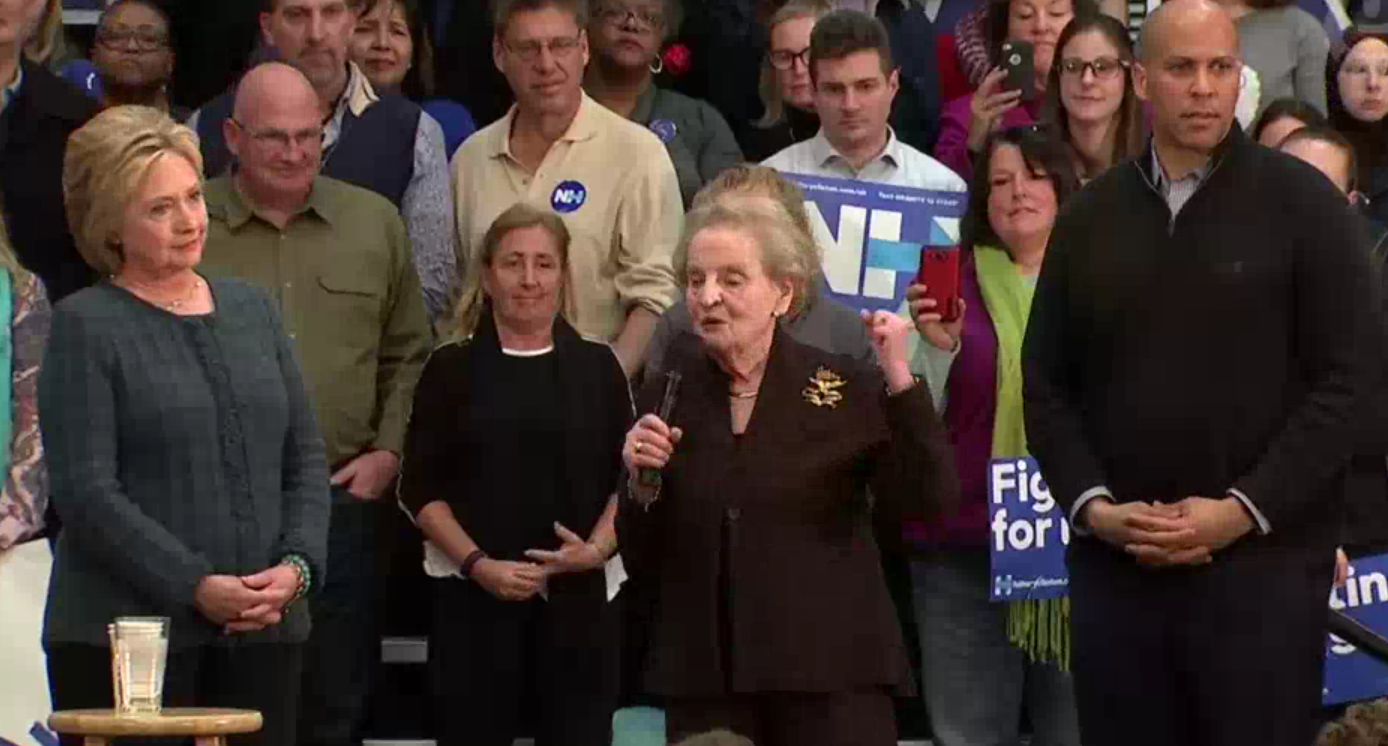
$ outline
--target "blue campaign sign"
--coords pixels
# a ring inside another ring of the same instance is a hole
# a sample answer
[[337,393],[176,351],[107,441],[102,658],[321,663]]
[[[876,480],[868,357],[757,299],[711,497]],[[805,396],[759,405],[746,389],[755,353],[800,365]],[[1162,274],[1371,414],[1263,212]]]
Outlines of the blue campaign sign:
[[[1326,705],[1376,698],[1388,694],[1388,665],[1363,652],[1333,634],[1327,639],[1323,699]],[[1344,588],[1333,588],[1329,600],[1330,608],[1342,611],[1381,636],[1388,636],[1388,554],[1354,559],[1350,564],[1349,577]]]
[[830,295],[856,309],[897,311],[903,302],[906,288],[919,269],[921,247],[954,248],[959,242],[960,221],[967,208],[967,194],[893,186],[854,180],[824,178],[785,173],[786,178],[798,184],[805,193],[807,211],[823,256],[823,268]]
[[991,601],[1059,598],[1067,595],[1069,580],[1064,556],[1071,536],[1067,518],[1053,499],[1035,460],[1028,457],[993,458],[988,467],[988,490],[990,507]]

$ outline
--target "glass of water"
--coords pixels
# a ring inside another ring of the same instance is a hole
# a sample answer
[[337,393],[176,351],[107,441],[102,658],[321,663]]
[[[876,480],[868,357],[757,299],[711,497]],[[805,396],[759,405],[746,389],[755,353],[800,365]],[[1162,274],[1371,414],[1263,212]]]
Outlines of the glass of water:
[[168,646],[170,620],[166,617],[120,617],[107,627],[111,640],[113,686],[115,694],[115,709],[120,714],[156,714],[160,712]]

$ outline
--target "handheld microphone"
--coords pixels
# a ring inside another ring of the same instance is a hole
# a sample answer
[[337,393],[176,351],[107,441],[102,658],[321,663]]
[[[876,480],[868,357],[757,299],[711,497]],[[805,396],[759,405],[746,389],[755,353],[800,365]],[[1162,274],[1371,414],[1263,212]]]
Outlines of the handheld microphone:
[[[656,415],[668,425],[675,405],[681,380],[681,374],[673,370],[666,374],[666,381],[662,398]],[[644,487],[659,488],[662,482],[661,471],[655,468],[646,467],[640,469],[638,475],[638,483]]]

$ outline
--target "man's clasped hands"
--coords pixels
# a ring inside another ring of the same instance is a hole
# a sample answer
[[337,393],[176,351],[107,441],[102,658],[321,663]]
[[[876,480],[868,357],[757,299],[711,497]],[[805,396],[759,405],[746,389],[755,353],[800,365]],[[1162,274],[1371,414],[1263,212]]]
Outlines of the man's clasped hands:
[[1212,498],[1193,496],[1172,504],[1134,502],[1119,504],[1101,496],[1091,500],[1083,506],[1080,525],[1103,541],[1132,555],[1140,565],[1151,567],[1169,567],[1207,564],[1212,561],[1212,556],[1256,528],[1255,521],[1247,508],[1235,497]]

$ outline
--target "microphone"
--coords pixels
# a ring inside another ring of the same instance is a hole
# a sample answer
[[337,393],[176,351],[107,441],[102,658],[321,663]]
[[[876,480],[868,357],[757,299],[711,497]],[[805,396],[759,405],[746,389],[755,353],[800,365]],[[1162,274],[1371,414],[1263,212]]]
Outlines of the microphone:
[[[678,391],[681,381],[681,374],[674,369],[666,373],[666,380],[663,395],[656,415],[668,425],[677,399]],[[654,468],[644,467],[639,470],[638,477],[638,483],[644,487],[653,488],[660,488],[662,481],[661,470]]]
[[1330,620],[1329,631],[1349,643],[1362,650],[1380,662],[1388,662],[1388,641],[1371,629],[1341,611],[1330,610],[1329,614]]

